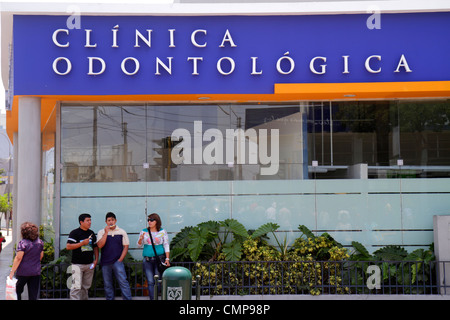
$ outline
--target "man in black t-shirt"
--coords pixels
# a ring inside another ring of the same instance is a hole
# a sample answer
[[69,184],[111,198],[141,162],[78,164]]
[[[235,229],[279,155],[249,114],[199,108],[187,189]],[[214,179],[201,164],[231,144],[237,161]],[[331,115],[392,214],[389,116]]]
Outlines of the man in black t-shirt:
[[66,249],[72,251],[72,282],[68,281],[68,285],[70,285],[70,299],[75,300],[88,300],[88,291],[92,283],[95,267],[97,263],[99,255],[95,233],[90,229],[91,225],[91,216],[85,212],[79,216],[79,221],[80,227],[71,231],[67,241]]

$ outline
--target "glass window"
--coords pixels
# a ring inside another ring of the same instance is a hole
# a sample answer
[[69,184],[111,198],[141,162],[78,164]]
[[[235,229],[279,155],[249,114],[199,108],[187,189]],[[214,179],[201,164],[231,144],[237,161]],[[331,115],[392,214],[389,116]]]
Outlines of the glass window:
[[112,105],[92,106],[74,106],[66,105],[61,108],[61,128],[62,134],[61,159],[63,166],[63,182],[94,181],[168,181],[294,179],[302,179],[307,173],[304,143],[306,136],[303,132],[304,116],[299,105],[258,105],[138,105],[116,106]]
[[42,148],[41,152],[42,157],[41,170],[42,177],[41,181],[42,185],[41,192],[41,224],[43,227],[44,237],[46,241],[50,241],[50,239],[54,239],[55,233],[55,229],[59,230],[57,225],[58,219],[55,220],[54,214],[55,208],[55,189],[56,179],[55,163],[56,157],[55,153],[56,131],[56,107],[52,113],[49,120],[43,129],[42,134]]
[[396,129],[399,133],[398,146],[400,157],[404,159],[404,166],[412,166],[407,170],[410,170],[409,175],[417,177],[449,177],[450,166],[450,101],[433,101],[431,102],[402,102],[398,104],[398,128]]
[[146,159],[146,123],[145,116],[146,108],[142,106],[78,106],[76,107],[61,107],[61,135],[62,139],[61,148],[61,159],[64,169],[63,180],[67,182],[84,181],[138,181],[138,170],[142,174],[142,164]]
[[386,101],[355,101],[353,102],[332,102],[311,104],[307,106],[308,114],[308,153],[309,163],[317,161],[318,166],[310,169],[310,177],[321,178],[386,178],[407,177],[448,177],[450,172],[450,105],[448,101],[420,101],[408,102]]
[[326,179],[420,177],[448,177],[450,170],[450,105],[448,101],[346,101],[342,102],[322,102],[291,104],[158,105],[115,105],[63,106],[61,113],[63,181],[138,181],[271,180],[322,178]]

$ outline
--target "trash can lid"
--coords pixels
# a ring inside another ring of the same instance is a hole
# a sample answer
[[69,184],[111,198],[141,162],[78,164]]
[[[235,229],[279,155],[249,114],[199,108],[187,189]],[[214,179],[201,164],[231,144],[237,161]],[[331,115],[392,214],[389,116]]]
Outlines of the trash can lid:
[[184,280],[191,279],[192,275],[188,268],[181,267],[175,266],[169,268],[165,270],[162,276],[163,279],[172,280]]

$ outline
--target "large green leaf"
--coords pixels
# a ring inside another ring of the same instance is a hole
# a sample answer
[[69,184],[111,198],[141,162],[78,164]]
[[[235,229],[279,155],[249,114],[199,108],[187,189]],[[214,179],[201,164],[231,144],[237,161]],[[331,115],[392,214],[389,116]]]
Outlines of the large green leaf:
[[417,249],[407,255],[404,259],[406,261],[423,261],[427,262],[434,261],[435,259],[433,252],[429,250],[419,249]]
[[381,269],[382,269],[383,281],[387,280],[390,277],[394,277],[397,275],[398,269],[396,265],[391,265],[390,263],[386,262],[382,262]]
[[198,226],[193,228],[189,234],[189,241],[188,248],[189,254],[193,262],[197,261],[199,256],[202,251],[205,244],[211,241],[217,234],[208,230],[206,227],[198,227]]
[[[417,263],[411,263],[412,284],[417,282],[415,281],[419,281],[424,279],[421,273],[422,271],[422,265],[427,266],[427,265],[430,261],[434,261],[435,258],[433,252],[429,250],[420,249],[416,249],[416,250],[408,254],[404,259],[406,261],[417,261]],[[423,261],[424,263],[421,262]]]
[[184,261],[188,252],[188,250],[187,248],[175,247],[170,250],[170,255],[172,260],[177,261]]
[[173,237],[170,243],[171,251],[175,248],[186,248],[189,241],[189,234],[191,231],[193,227],[189,226],[184,228]]
[[244,238],[248,238],[248,232],[244,225],[234,219],[226,219],[220,223],[222,227],[231,232],[235,235],[240,236]]
[[220,227],[220,223],[219,222],[210,220],[210,221],[203,222],[198,224],[198,227],[207,229],[208,230],[211,232],[216,233],[218,232]]
[[227,243],[223,245],[223,249],[222,251],[225,256],[226,261],[238,261],[241,259],[242,253],[242,248],[240,242],[236,240],[232,240],[234,241]]
[[417,278],[416,279],[418,272],[420,272],[422,264],[422,263],[417,262],[419,263],[414,263],[411,267],[412,279],[412,283],[415,283]]
[[371,256],[367,249],[360,243],[356,241],[352,241],[352,245],[356,251],[360,256],[364,258],[369,259]]
[[314,234],[304,225],[299,225],[298,229],[308,238],[314,239],[316,238]]
[[380,259],[380,260],[387,261],[402,261],[408,254],[406,250],[402,247],[395,245],[388,245],[388,246],[381,248],[374,252],[374,255]]
[[266,235],[267,233],[274,232],[280,227],[278,224],[269,222],[261,226],[252,234],[252,238],[255,239],[262,236]]

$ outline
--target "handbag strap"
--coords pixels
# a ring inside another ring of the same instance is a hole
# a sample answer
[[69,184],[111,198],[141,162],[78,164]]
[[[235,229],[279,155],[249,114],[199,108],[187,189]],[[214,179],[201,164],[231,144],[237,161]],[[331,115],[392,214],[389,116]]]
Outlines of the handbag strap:
[[152,244],[153,249],[154,251],[155,257],[156,259],[157,255],[154,242],[153,241],[152,235],[149,227],[148,229],[147,227],[149,234]]

